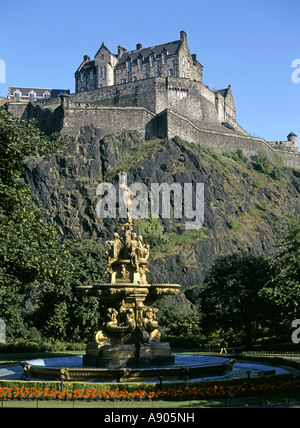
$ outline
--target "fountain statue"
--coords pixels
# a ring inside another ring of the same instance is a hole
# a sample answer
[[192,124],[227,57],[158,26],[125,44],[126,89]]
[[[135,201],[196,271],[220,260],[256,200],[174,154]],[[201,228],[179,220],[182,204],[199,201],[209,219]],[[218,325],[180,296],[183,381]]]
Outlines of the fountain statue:
[[181,287],[177,284],[149,284],[147,280],[150,246],[143,241],[143,236],[134,233],[130,211],[131,193],[127,187],[126,197],[127,221],[123,226],[122,236],[114,232],[114,239],[106,242],[108,261],[107,271],[110,275],[110,283],[76,287],[77,291],[86,293],[99,298],[101,319],[101,324],[94,336],[94,342],[88,344],[84,361],[84,365],[99,367],[144,367],[169,365],[174,363],[174,358],[171,354],[171,349],[169,344],[161,341],[161,332],[156,317],[158,309],[152,306],[156,300],[166,295],[176,296],[179,292]]

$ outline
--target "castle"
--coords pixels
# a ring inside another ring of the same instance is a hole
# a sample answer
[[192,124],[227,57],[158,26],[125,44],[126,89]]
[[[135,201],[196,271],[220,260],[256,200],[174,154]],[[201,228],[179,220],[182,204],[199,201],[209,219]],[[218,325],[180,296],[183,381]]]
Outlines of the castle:
[[181,31],[179,40],[162,44],[161,45],[144,48],[138,43],[135,50],[128,52],[126,48],[118,46],[118,55],[111,53],[103,43],[96,54],[95,59],[91,61],[89,56],[85,55],[83,61],[75,73],[75,80],[76,92],[80,92],[139,80],[154,77],[186,77],[190,79],[202,82],[203,66],[197,61],[196,54],[191,55],[187,41],[187,34],[183,31]]
[[[158,114],[166,108],[171,108],[179,113],[188,112],[189,118],[195,120],[202,120],[219,123],[245,134],[247,133],[236,123],[236,110],[230,85],[225,89],[212,91],[202,83],[203,67],[197,60],[196,54],[190,54],[186,31],[181,31],[179,40],[145,48],[140,43],[136,44],[136,50],[128,52],[126,48],[118,46],[118,55],[111,53],[103,43],[92,61],[88,55],[84,55],[83,61],[75,72],[75,82],[76,94],[97,89],[104,89],[97,92],[97,101],[104,105],[143,106]],[[74,97],[78,100],[95,101],[94,94],[87,94]],[[155,85],[151,85],[156,78],[163,78],[155,81]],[[155,95],[155,99],[150,99]],[[146,93],[150,94],[147,98]]]
[[38,121],[39,127],[46,133],[60,132],[77,137],[82,127],[91,125],[99,129],[102,135],[117,134],[128,131],[138,131],[145,140],[154,137],[171,138],[178,136],[188,141],[220,149],[226,149],[239,146],[247,156],[254,156],[262,146],[270,154],[277,153],[288,166],[300,168],[300,155],[297,144],[297,137],[293,132],[288,135],[287,141],[276,142],[268,142],[263,139],[250,136],[236,121],[236,109],[231,87],[219,90],[212,89],[202,83],[203,67],[197,60],[197,55],[190,53],[186,32],[181,31],[179,40],[145,48],[138,43],[135,50],[130,51],[118,45],[118,53],[114,54],[102,43],[93,60],[86,54],[75,73],[75,93],[24,104],[9,100],[7,109],[24,120],[34,116]]

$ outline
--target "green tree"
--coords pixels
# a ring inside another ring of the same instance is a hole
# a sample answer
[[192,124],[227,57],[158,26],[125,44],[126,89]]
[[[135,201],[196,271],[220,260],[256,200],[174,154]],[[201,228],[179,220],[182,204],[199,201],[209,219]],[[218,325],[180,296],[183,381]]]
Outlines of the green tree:
[[264,287],[269,278],[271,269],[268,261],[263,257],[241,252],[219,257],[208,271],[204,280],[199,306],[202,316],[202,325],[205,332],[212,332],[219,329],[226,333],[226,331],[232,330],[239,334],[242,332],[245,335],[247,344],[251,344],[256,329],[268,319],[268,309],[263,300],[259,295],[259,291]]
[[33,121],[23,122],[0,108],[0,155],[3,160],[0,166],[0,317],[5,319],[12,337],[17,338],[18,334],[23,335],[25,330],[30,326],[49,336],[59,340],[81,340],[90,335],[98,326],[99,311],[97,299],[78,295],[75,289],[76,285],[91,285],[108,279],[105,274],[106,262],[104,246],[91,241],[79,242],[63,242],[58,230],[48,222],[43,211],[37,208],[32,201],[32,192],[23,179],[25,158],[29,157],[42,156],[53,153],[62,145],[68,143],[69,139],[56,134],[49,138],[37,129]]
[[72,303],[70,309],[70,331],[69,336],[76,341],[80,341],[88,338],[92,339],[93,332],[99,328],[99,319],[101,314],[99,312],[99,302],[97,297],[90,297],[76,293],[75,287],[81,285],[91,285],[99,283],[108,282],[109,278],[106,272],[107,264],[107,259],[104,245],[90,240],[81,242],[71,243],[70,248],[70,252],[74,269],[71,276],[73,294],[72,299]]
[[54,134],[49,138],[37,128],[35,120],[22,121],[9,113],[2,107],[0,110],[0,158],[2,161],[0,164],[0,178],[2,183],[10,185],[16,179],[21,177],[24,171],[24,159],[28,156],[34,157],[41,156],[51,153],[54,153],[56,149],[62,145],[67,143],[68,139],[60,134]]
[[151,246],[153,248],[158,247],[162,244],[166,242],[167,238],[164,234],[164,229],[157,218],[150,218],[139,221],[139,224],[138,229],[139,227],[139,232],[143,237],[145,242]]
[[261,290],[260,295],[268,301],[275,305],[277,310],[276,315],[276,327],[281,326],[285,332],[290,331],[292,321],[300,318],[300,220],[299,216],[292,216],[287,219],[281,219],[277,226],[277,236],[279,248],[279,254],[273,257],[272,262],[274,268],[273,273],[267,285]]
[[25,159],[29,156],[40,156],[45,155],[53,151],[62,144],[67,142],[66,138],[58,137],[48,138],[37,129],[32,121],[26,122],[20,120],[8,113],[2,108],[0,112],[0,155],[2,161],[0,165],[0,219],[1,223],[0,234],[0,316],[9,324],[15,325],[21,323],[22,318],[25,325],[25,314],[34,310],[34,306],[40,302],[42,289],[53,288],[60,290],[69,288],[68,275],[70,262],[67,249],[59,241],[59,236],[55,228],[46,221],[44,213],[35,206],[31,200],[32,190],[24,183],[23,176]]
[[256,159],[254,163],[255,168],[259,171],[265,174],[269,175],[272,171],[272,165],[265,150],[263,149],[259,149]]
[[200,326],[200,314],[195,307],[185,306],[182,303],[176,302],[166,306],[163,301],[157,304],[159,308],[158,317],[159,325],[164,329],[168,340],[175,342],[176,346],[199,346],[202,339],[202,334]]
[[99,314],[97,299],[76,295],[75,286],[83,284],[88,285],[105,280],[105,251],[103,245],[90,241],[79,243],[73,241],[64,243],[56,228],[48,222],[42,210],[38,209],[32,201],[32,190],[23,182],[24,162],[27,157],[42,156],[52,153],[60,146],[68,143],[69,139],[58,135],[49,138],[38,130],[33,121],[25,122],[0,109],[0,155],[2,160],[0,168],[0,317],[5,319],[12,337],[16,338],[18,334],[24,334],[24,330],[30,326],[39,330],[48,336],[61,340],[82,340],[96,328]]

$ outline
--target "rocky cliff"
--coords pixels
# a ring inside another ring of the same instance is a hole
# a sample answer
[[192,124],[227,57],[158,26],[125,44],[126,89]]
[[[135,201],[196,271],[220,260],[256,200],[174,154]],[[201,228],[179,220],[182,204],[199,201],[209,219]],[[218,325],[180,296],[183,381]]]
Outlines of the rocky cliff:
[[[299,193],[300,189],[300,172],[280,165],[279,159],[274,158],[272,166],[274,174],[263,173],[256,169],[253,160],[246,159],[239,149],[224,151],[209,149],[174,138],[170,140],[155,139],[143,142],[138,132],[131,132],[117,136],[103,136],[100,130],[90,125],[81,129],[79,137],[54,155],[36,159],[29,159],[26,164],[26,179],[34,191],[34,199],[38,206],[44,209],[50,220],[57,223],[64,237],[76,239],[94,239],[102,242],[111,238],[114,230],[120,228],[119,219],[97,219],[95,210],[97,201],[96,188],[100,182],[118,183],[118,172],[126,169],[129,186],[132,182],[143,183],[149,187],[152,183],[204,183],[205,193],[205,212],[204,227],[199,230],[185,231],[181,220],[161,220],[164,229],[159,240],[151,252],[150,281],[161,282],[173,282],[182,284],[187,296],[193,301],[197,294],[197,289],[210,265],[216,256],[241,249],[267,255],[276,252],[274,229],[274,223],[279,217],[294,213],[300,213]],[[142,221],[136,221],[137,231]]]

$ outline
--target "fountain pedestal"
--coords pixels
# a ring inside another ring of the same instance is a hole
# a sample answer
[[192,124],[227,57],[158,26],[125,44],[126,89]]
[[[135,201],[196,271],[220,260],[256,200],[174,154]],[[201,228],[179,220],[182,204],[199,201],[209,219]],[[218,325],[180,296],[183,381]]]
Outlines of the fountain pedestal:
[[110,275],[111,283],[99,284],[91,286],[79,286],[76,290],[99,298],[101,321],[100,329],[94,334],[94,342],[88,344],[83,364],[99,367],[147,367],[174,364],[174,358],[171,354],[171,349],[168,343],[161,343],[161,332],[156,319],[157,309],[152,307],[156,300],[165,295],[178,295],[181,286],[177,284],[148,284],[147,280],[149,252],[150,246],[143,243],[143,237],[134,233],[131,219],[128,215],[128,221],[123,227],[124,234],[121,238],[118,233],[114,233],[114,240],[106,242],[107,247],[108,263],[107,271]]
[[91,296],[98,296],[100,304],[100,311],[103,315],[101,327],[94,335],[94,341],[88,344],[83,361],[84,365],[103,368],[140,367],[148,367],[170,365],[174,364],[174,357],[171,353],[171,348],[168,343],[160,341],[161,334],[156,317],[157,309],[152,307],[153,302],[165,295],[177,295],[180,290],[180,285],[174,284],[147,284],[123,283],[119,282],[77,287],[77,291],[83,292]]

